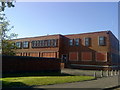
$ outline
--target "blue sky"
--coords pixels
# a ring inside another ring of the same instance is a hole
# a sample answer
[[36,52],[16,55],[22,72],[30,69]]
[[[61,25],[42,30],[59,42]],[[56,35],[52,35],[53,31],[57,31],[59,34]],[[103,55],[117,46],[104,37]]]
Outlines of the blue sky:
[[116,36],[117,38],[118,34],[118,9],[117,2],[18,2],[16,3],[15,4],[15,8],[7,8],[5,11],[6,15],[10,21],[11,25],[15,26],[14,27],[11,32],[17,33],[19,38],[29,37],[42,36],[49,34],[49,35],[58,34],[64,34],[62,35],[71,34],[75,34],[89,32],[94,32],[98,31],[111,30]]

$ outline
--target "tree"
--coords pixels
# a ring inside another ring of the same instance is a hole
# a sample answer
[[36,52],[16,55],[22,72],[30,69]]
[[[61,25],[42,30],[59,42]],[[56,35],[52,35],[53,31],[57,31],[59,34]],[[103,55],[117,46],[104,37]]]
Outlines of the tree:
[[12,7],[14,6],[10,3],[13,3],[8,1],[6,2],[1,2],[1,4],[0,9],[1,7],[0,16],[0,39],[1,37],[0,45],[0,49],[3,55],[15,55],[15,50],[13,49],[16,49],[16,45],[15,47],[14,42],[10,41],[12,38],[17,37],[17,34],[14,33],[8,34],[9,32],[13,27],[14,26],[10,27],[10,21],[8,21],[8,20],[4,13],[5,7],[9,6],[7,7]]
[[4,11],[5,9],[5,7],[10,7],[8,8],[15,7],[14,3],[13,5],[13,1],[16,1],[14,0],[1,0],[0,3],[1,1],[0,10],[0,11]]

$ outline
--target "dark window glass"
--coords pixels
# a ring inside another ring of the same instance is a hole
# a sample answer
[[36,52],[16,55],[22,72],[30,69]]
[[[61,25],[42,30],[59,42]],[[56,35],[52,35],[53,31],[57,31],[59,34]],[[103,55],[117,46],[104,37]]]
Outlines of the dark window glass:
[[57,40],[55,39],[53,39],[53,46],[56,46],[57,44]]
[[85,38],[85,46],[90,46],[91,42],[90,40],[92,39],[89,38]]
[[43,47],[43,40],[41,40],[41,47]]
[[73,44],[73,39],[70,39],[69,41],[69,45],[72,46]]
[[45,41],[43,39],[43,43],[42,41],[43,44],[43,48],[45,45]]
[[50,40],[48,40],[48,48],[50,45]]
[[57,46],[57,39],[55,39],[54,42],[54,46]]
[[51,42],[51,46],[54,46],[54,39],[52,39]]
[[39,47],[39,41],[40,40],[36,41],[36,46]]
[[105,45],[105,37],[104,36],[100,36],[99,39],[99,44],[100,46]]
[[17,48],[21,48],[21,42],[16,42],[16,44]]
[[28,48],[29,46],[29,42],[28,41],[24,41],[23,44],[23,48]]
[[78,46],[79,44],[79,38],[75,39],[75,45]]
[[36,47],[36,41],[32,41],[32,47]]
[[46,48],[47,46],[47,40],[44,40],[44,44]]
[[37,45],[37,41],[34,41],[34,47],[38,46]]
[[39,42],[39,47],[43,46],[42,45],[41,39]]

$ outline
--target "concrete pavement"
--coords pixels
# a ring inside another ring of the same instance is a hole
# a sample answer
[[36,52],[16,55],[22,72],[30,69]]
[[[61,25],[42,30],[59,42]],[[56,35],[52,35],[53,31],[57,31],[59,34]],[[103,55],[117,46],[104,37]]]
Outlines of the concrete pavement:
[[[107,78],[106,73],[105,71],[103,75],[105,77],[99,78],[98,78],[95,80],[86,81],[78,82],[69,83],[59,84],[51,85],[37,86],[32,87],[35,88],[40,88],[44,89],[57,88],[91,88],[95,89],[93,88],[103,89],[108,88],[115,87],[119,85],[120,85],[119,82],[120,80],[119,75],[115,75],[111,76],[109,75]],[[94,72],[96,72],[97,76],[98,77],[102,76],[100,75],[101,71],[94,71],[84,70],[70,69],[64,69],[60,72],[65,73],[66,73],[74,75],[86,75],[93,76]]]

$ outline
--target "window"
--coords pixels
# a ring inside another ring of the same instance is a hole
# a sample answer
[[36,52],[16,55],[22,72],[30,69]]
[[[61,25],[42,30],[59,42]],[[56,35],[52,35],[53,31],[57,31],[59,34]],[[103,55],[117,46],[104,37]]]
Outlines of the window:
[[41,47],[42,46],[41,39],[39,42],[39,47]]
[[44,47],[44,40],[41,40],[41,47]]
[[24,41],[23,44],[23,48],[28,48],[29,46],[29,42],[28,41]]
[[107,52],[96,52],[96,61],[104,62],[107,61]]
[[57,39],[55,39],[54,46],[57,46]]
[[89,38],[85,38],[85,46],[90,46],[91,43],[90,42],[91,39]]
[[101,46],[105,45],[105,37],[104,36],[100,36],[99,39],[99,45]]
[[88,51],[84,52],[81,52],[81,55],[82,61],[92,61],[92,52],[86,52]]
[[72,61],[77,61],[78,59],[78,52],[69,52],[69,60]]
[[50,45],[50,40],[48,40],[48,48]]
[[32,41],[32,47],[34,47],[34,41]]
[[36,43],[37,45],[36,41],[32,41],[32,47],[36,47]]
[[52,39],[51,42],[51,46],[54,46],[54,39]]
[[75,39],[75,45],[78,46],[79,44],[79,38]]
[[21,42],[16,42],[16,44],[17,48],[21,48]]
[[70,39],[69,41],[69,45],[72,46],[73,44],[73,39]]
[[54,46],[58,45],[55,43],[57,43],[55,38],[54,40],[53,38],[53,46]]
[[39,41],[40,40],[36,41],[36,46],[39,47]]
[[47,40],[44,40],[44,44],[46,48],[47,46]]

